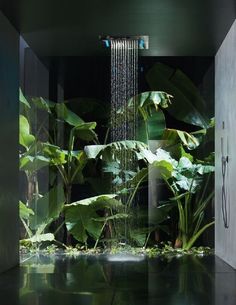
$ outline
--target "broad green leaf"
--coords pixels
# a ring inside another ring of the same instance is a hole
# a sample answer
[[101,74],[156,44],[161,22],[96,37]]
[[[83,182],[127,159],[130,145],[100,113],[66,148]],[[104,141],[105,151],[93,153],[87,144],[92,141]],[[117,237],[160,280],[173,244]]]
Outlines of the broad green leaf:
[[143,92],[131,98],[128,102],[128,108],[132,108],[135,106],[139,110],[142,108],[146,108],[150,106],[154,106],[157,110],[159,108],[157,107],[165,108],[169,108],[167,107],[171,104],[171,100],[172,96],[169,94],[165,92],[161,91],[146,91],[148,92]]
[[197,178],[189,178],[185,176],[180,174],[175,174],[177,175],[174,175],[177,181],[174,183],[177,187],[179,189],[183,189],[181,190],[192,192],[190,193],[195,193],[196,191],[199,187],[202,181],[203,180],[201,180]]
[[165,161],[169,163],[173,166],[173,168],[177,167],[178,163],[178,161],[177,161],[170,156],[170,153],[163,149],[159,148],[160,149],[157,149],[155,154],[156,156],[156,161]]
[[85,155],[84,151],[72,151],[72,162],[71,166],[72,170],[71,178],[71,182],[77,184],[77,183],[81,184],[85,183],[84,182],[83,170],[86,165],[88,161],[86,154]]
[[86,123],[80,123],[80,124],[75,126],[72,130],[74,136],[76,136],[81,139],[85,141],[91,141],[97,138],[97,136],[94,130],[96,127],[96,122],[88,122]]
[[22,90],[21,89],[20,87],[19,92],[19,101],[23,104],[28,108],[30,108],[30,104],[29,103],[23,94]]
[[84,147],[84,150],[86,154],[89,159],[95,159],[106,146],[107,145],[88,145]]
[[32,237],[28,239],[24,239],[23,241],[28,241],[34,243],[39,243],[43,242],[50,241],[50,242],[55,240],[55,238],[53,234],[51,233],[47,233],[43,234],[36,234]]
[[125,219],[129,217],[129,214],[123,213],[118,213],[110,216],[104,217],[98,217],[93,219],[94,221],[101,222],[108,222],[110,220]]
[[77,201],[65,206],[65,209],[68,209],[70,206],[85,205],[87,206],[97,204],[99,202],[106,202],[107,200],[115,198],[118,195],[114,194],[104,194],[106,195],[101,195],[92,197]]
[[204,159],[206,155],[212,153],[213,150],[214,152],[215,138],[214,119],[215,118],[213,118],[208,129],[202,129],[191,133],[193,136],[197,138],[200,143],[199,147],[194,152],[195,157],[198,159]]
[[20,122],[19,131],[19,140],[20,144],[26,148],[27,149],[34,143],[35,139],[35,137],[34,136],[30,134],[30,128],[29,123],[26,117],[22,115],[20,115],[19,124]]
[[40,198],[32,203],[33,205],[32,207],[35,213],[35,215],[30,218],[30,225],[31,229],[36,229],[40,227],[40,225],[44,224],[44,222],[46,227],[49,224],[54,220],[58,218],[64,206],[65,201],[65,197],[63,188],[64,187],[60,184],[53,188],[41,198]]
[[76,114],[67,108],[67,106],[63,103],[56,103],[54,108],[57,116],[58,118],[64,121],[70,125],[75,126],[77,126],[85,122]]
[[152,111],[147,121],[148,140],[160,140],[166,127],[165,118],[163,111],[159,110],[156,112]]
[[129,150],[140,150],[144,148],[147,148],[147,145],[144,143],[139,141],[129,140],[125,140],[123,141],[112,142],[112,143],[106,145],[106,147],[110,147],[116,150],[124,150],[122,149]]
[[21,201],[19,201],[19,208],[20,218],[22,218],[28,220],[30,216],[30,215],[34,215],[34,211],[26,206],[26,204],[25,204]]
[[157,112],[155,109],[151,109],[148,117],[145,122],[142,117],[138,119],[136,135],[136,139],[143,142],[147,144],[149,139],[150,140],[158,140],[162,139],[163,133],[166,127],[165,121],[165,117],[162,110],[159,109]]
[[71,206],[66,206],[65,211],[65,219],[67,228],[70,233],[79,241],[85,243],[89,235],[95,239],[98,239],[100,236],[103,224],[95,221],[93,219],[98,217],[98,215],[94,209],[93,209],[88,205],[69,205]]
[[175,145],[179,143],[180,143],[186,147],[190,150],[197,148],[199,145],[200,144],[198,139],[192,134],[188,133],[187,132],[174,129],[167,129],[164,131],[163,138],[161,138],[167,142],[167,145]]
[[208,128],[210,121],[206,115],[207,111],[207,104],[204,100],[199,93],[199,91],[190,79],[180,70],[176,70],[161,63],[157,63],[149,70],[146,76],[148,84],[152,90],[163,90],[167,92],[173,96],[173,101],[171,105],[166,109],[172,116],[181,121],[204,128]]
[[151,166],[158,170],[160,177],[165,177],[163,178],[170,179],[168,178],[172,177],[173,171],[174,170],[173,166],[169,161],[163,160],[161,161],[157,161],[153,162]]
[[64,210],[65,214],[66,226],[69,231],[78,241],[83,242],[87,241],[88,236],[90,236],[97,240],[100,236],[103,225],[103,223],[98,221],[99,215],[95,212],[101,209],[108,208],[112,208],[116,205],[122,205],[115,198],[117,194],[106,194],[102,195],[88,198],[73,203],[65,206]]
[[193,156],[189,153],[187,153],[184,149],[182,144],[181,143],[177,143],[179,144],[176,144],[172,146],[168,146],[168,152],[170,152],[170,154],[173,158],[178,160],[182,157],[186,157],[187,158],[192,162],[193,160]]
[[50,114],[52,113],[51,108],[53,108],[56,104],[56,103],[46,100],[41,97],[32,97],[31,100],[32,104],[34,104],[38,109],[43,110],[49,113]]
[[148,162],[150,164],[151,164],[155,161],[157,160],[157,156],[150,150],[146,148],[145,149],[141,149],[140,152],[138,152],[136,153],[138,161],[139,160],[144,160]]
[[41,143],[41,147],[39,147],[40,151],[43,153],[46,158],[49,158],[50,162],[50,164],[57,165],[65,164],[67,162],[66,160],[67,152],[63,150],[59,147],[46,142],[47,143]]
[[145,92],[131,98],[128,102],[128,107],[119,109],[117,113],[117,119],[118,123],[122,124],[125,115],[130,112],[132,117],[135,108],[137,112],[136,116],[137,124],[136,139],[145,143],[148,143],[148,140],[156,140],[161,139],[162,134],[165,128],[165,118],[163,113],[160,108],[167,108],[171,102],[172,97],[168,94],[164,92],[160,91],[151,91]]
[[107,162],[112,162],[116,159],[118,159],[118,157],[117,152],[126,150],[132,152],[138,156],[138,155],[142,150],[147,148],[147,146],[145,143],[138,141],[129,140],[125,140],[123,141],[119,141],[110,143],[106,145],[89,145],[85,146],[85,151],[89,159],[90,158],[96,158],[98,157]]
[[215,171],[215,167],[210,165],[200,165],[198,166],[198,170],[197,172],[201,175],[211,173]]
[[190,171],[191,172],[196,172],[196,170],[194,169],[196,169],[192,162],[187,158],[185,157],[181,157],[179,161],[177,169],[181,171],[186,170]]
[[31,171],[29,172],[37,171],[42,168],[49,165],[50,163],[50,159],[45,157],[41,155],[37,155],[33,156],[25,154],[20,157],[20,170]]

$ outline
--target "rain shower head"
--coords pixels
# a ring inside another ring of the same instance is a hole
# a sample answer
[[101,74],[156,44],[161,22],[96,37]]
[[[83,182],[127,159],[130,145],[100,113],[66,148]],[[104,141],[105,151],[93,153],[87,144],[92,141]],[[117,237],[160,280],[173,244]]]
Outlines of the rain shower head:
[[134,36],[111,36],[107,35],[109,36],[99,36],[100,41],[101,40],[104,47],[109,48],[111,47],[111,40],[137,40],[138,42],[139,49],[148,49],[149,47],[149,36],[144,35]]

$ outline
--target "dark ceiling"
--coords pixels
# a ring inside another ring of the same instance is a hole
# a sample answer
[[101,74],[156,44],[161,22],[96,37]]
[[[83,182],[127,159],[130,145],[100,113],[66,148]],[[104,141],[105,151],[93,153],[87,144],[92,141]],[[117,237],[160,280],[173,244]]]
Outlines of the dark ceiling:
[[150,35],[150,48],[141,55],[150,56],[211,56],[215,54],[235,18],[235,0],[82,0],[34,0],[0,0],[0,7],[3,12],[19,31],[27,42],[39,56],[57,56],[104,55],[107,51],[102,48],[98,38],[99,34],[122,35]]

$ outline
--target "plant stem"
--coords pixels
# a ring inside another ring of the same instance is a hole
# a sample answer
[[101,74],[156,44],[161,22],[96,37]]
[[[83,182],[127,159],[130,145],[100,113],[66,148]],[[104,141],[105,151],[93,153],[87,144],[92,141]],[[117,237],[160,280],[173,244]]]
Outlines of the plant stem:
[[189,241],[186,245],[184,249],[187,250],[189,250],[200,236],[206,229],[215,223],[215,221],[212,222],[208,224],[207,224],[196,233]]
[[127,205],[130,209],[131,205],[131,204],[138,190],[139,186],[148,175],[149,174],[147,174],[143,176],[139,181],[135,187],[133,193],[132,192],[128,199],[127,204]]
[[100,237],[107,223],[106,220],[103,225],[99,236],[97,240],[96,241],[95,246],[94,244],[94,249],[96,249],[99,241],[100,239]]
[[54,233],[54,235],[56,235],[64,225],[65,223],[65,219],[59,226]]
[[68,248],[65,244],[59,241],[55,240],[54,241],[54,242],[62,246],[66,249]]
[[56,167],[58,170],[63,180],[64,184],[68,184],[68,179],[66,175],[66,173],[63,167],[58,165]]
[[68,184],[64,187],[66,187],[66,203],[69,204],[70,204],[71,200],[71,186],[72,188],[71,184]]
[[[179,199],[176,200],[178,206],[179,216],[179,230],[178,239],[180,239],[183,243],[184,245],[186,242],[186,238],[185,225],[185,221],[184,212],[181,200]],[[174,197],[177,197],[177,195],[175,191],[168,181],[164,176],[163,178],[164,180],[171,191],[174,195]]]
[[106,145],[108,138],[110,130],[110,127],[108,127],[105,135],[104,141],[104,145]]
[[146,249],[148,243],[151,233],[152,232],[149,232],[144,245],[144,249]]

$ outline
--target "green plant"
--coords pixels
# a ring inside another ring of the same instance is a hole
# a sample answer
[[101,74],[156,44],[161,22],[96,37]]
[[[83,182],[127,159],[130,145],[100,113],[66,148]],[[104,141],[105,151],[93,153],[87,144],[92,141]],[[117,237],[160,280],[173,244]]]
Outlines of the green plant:
[[[113,176],[113,183],[120,196],[126,194],[125,206],[126,212],[131,215],[134,208],[132,204],[137,193],[143,183],[147,180],[148,174],[147,168],[140,168],[138,163],[141,159],[149,163],[153,163],[153,167],[160,165],[155,159],[152,154],[144,143],[151,139],[158,139],[162,138],[169,145],[181,147],[182,144],[189,149],[196,149],[200,144],[200,140],[192,134],[184,131],[166,128],[164,115],[161,108],[167,109],[171,103],[172,96],[160,91],[158,92],[145,92],[130,99],[128,103],[127,109],[120,109],[117,114],[118,120],[122,121],[124,114],[134,109],[134,103],[137,110],[138,122],[138,130],[137,137],[144,142],[132,141],[123,141],[111,143],[104,145],[90,145],[85,147],[85,151],[88,158],[97,159],[101,159],[104,164],[103,169],[103,173],[111,173]],[[147,244],[152,231],[155,231],[168,216],[169,206],[164,207],[158,207],[157,214],[162,215],[155,224],[151,226],[146,224],[145,227],[138,230],[131,230],[130,234],[134,240],[139,243]],[[131,152],[136,160],[135,167],[129,170],[122,168],[118,152],[126,150]],[[161,166],[164,171],[165,166]],[[145,134],[141,131],[145,130]],[[156,163],[154,166],[154,160]],[[161,211],[165,211],[165,214]]]
[[[197,89],[183,73],[160,64],[154,66],[146,76],[152,90],[164,90],[170,94],[160,91],[146,91],[128,100],[127,109],[121,108],[117,113],[117,120],[121,122],[126,114],[136,108],[137,126],[136,140],[127,140],[109,143],[109,125],[104,120],[108,117],[103,104],[94,100],[80,99],[75,103],[69,101],[62,103],[55,103],[38,97],[26,98],[20,90],[21,113],[20,120],[20,168],[26,175],[28,182],[28,189],[25,204],[20,204],[22,218],[27,234],[27,241],[38,245],[46,239],[55,241],[55,235],[51,236],[51,224],[60,218],[53,230],[56,235],[66,223],[66,233],[72,234],[75,239],[86,246],[91,245],[96,249],[101,244],[105,246],[122,241],[128,241],[133,245],[146,247],[153,243],[152,238],[160,229],[169,234],[168,222],[173,209],[178,211],[178,232],[175,244],[186,250],[190,249],[205,229],[211,225],[205,223],[204,214],[207,205],[213,197],[212,191],[207,197],[210,174],[213,170],[211,160],[205,158],[201,151],[206,142],[211,138],[213,123],[204,112],[206,108],[205,103]],[[155,206],[151,221],[147,216],[147,203],[135,200],[147,184],[149,173],[157,172],[168,187],[171,195],[166,192],[166,196],[170,197],[168,201]],[[73,185],[92,184],[95,196],[73,202],[71,195]],[[178,120],[196,126],[186,131],[170,128],[166,124],[165,115],[167,111]],[[41,190],[39,173],[50,167],[50,196]],[[93,121],[96,114],[103,125],[99,128],[108,127],[101,145],[95,130],[97,123]],[[32,115],[35,111],[44,113],[46,118],[50,120],[49,129],[44,119],[36,125]],[[132,168],[123,168],[121,156],[124,152],[132,158]],[[64,195],[63,202],[53,204],[54,215],[45,212],[55,200],[59,193]],[[154,153],[149,148],[149,140],[160,141],[157,147],[161,148]],[[60,140],[60,126],[63,126],[64,144]],[[104,108],[99,115],[96,110],[98,106]],[[90,121],[90,110],[92,114],[92,122],[85,122],[84,117]],[[111,181],[116,194],[107,194],[112,192]]]
[[20,217],[25,229],[27,234],[26,238],[21,240],[21,244],[33,245],[36,247],[40,247],[43,242],[57,242],[53,233],[45,233],[45,231],[54,220],[58,218],[64,207],[65,199],[63,188],[60,184],[56,187],[52,188],[49,192],[42,196],[36,201],[32,202],[33,206],[32,209],[27,207],[26,204],[20,201],[19,205]]
[[[205,210],[208,204],[213,197],[214,191],[209,192],[208,188],[210,179],[210,175],[214,172],[214,166],[211,165],[204,162],[200,163],[194,163],[188,158],[184,156],[177,161],[171,157],[169,153],[162,149],[158,149],[155,154],[156,158],[159,163],[161,159],[170,165],[166,169],[168,174],[160,172],[160,175],[165,182],[174,197],[169,198],[169,203],[176,203],[178,210],[178,235],[175,242],[175,247],[181,247],[186,250],[189,250],[204,231],[209,227],[215,223],[213,221],[204,225],[204,216]],[[153,162],[159,167],[158,163]],[[163,164],[161,165],[165,166],[167,165]]]
[[175,118],[179,120],[198,127],[202,128],[207,129],[210,123],[209,117],[213,116],[212,115],[211,109],[201,95],[198,88],[194,85],[190,78],[186,75],[180,70],[171,67],[161,63],[157,63],[147,72],[146,78],[151,90],[162,90],[167,92],[173,96],[173,99],[171,104],[166,110]]
[[[64,103],[58,104],[39,98],[26,98],[20,89],[20,100],[21,108],[19,141],[21,146],[20,151],[20,170],[24,172],[27,178],[28,184],[28,188],[26,198],[25,208],[29,208],[33,211],[35,215],[30,215],[26,221],[21,217],[28,235],[29,242],[40,242],[40,237],[46,228],[63,213],[63,208],[65,203],[70,203],[71,199],[71,188],[73,183],[83,183],[83,176],[82,172],[87,160],[86,155],[83,150],[74,150],[76,138],[82,141],[96,141],[97,137],[94,131],[96,124],[95,122],[86,123],[74,113],[68,109]],[[66,123],[69,130],[69,140],[65,143],[69,146],[67,150],[52,143],[55,139],[56,127],[56,122]],[[51,181],[52,187],[48,193],[42,197],[38,177],[38,172],[50,167]],[[52,119],[55,127],[52,131],[50,136],[49,130],[45,130],[44,120],[39,126],[34,127],[35,123],[33,119],[35,111],[42,111]],[[43,141],[44,135],[41,134],[42,130],[51,143]],[[52,233],[45,233],[49,235],[43,237],[52,240]],[[62,186],[58,177],[59,174],[61,176]],[[60,223],[57,233],[62,226]],[[33,129],[35,134],[31,134]],[[22,211],[22,203],[20,207]]]
[[[122,203],[115,199],[116,194],[108,194],[84,199],[70,204],[65,206],[65,220],[68,231],[80,242],[85,244],[87,248],[87,240],[89,236],[95,239],[94,249],[96,248],[103,232],[104,232],[105,227],[115,220],[127,218],[129,214],[123,213],[117,213],[116,211],[122,208]],[[102,210],[105,216],[100,216],[98,212]],[[110,226],[110,233],[112,239],[113,233]]]

